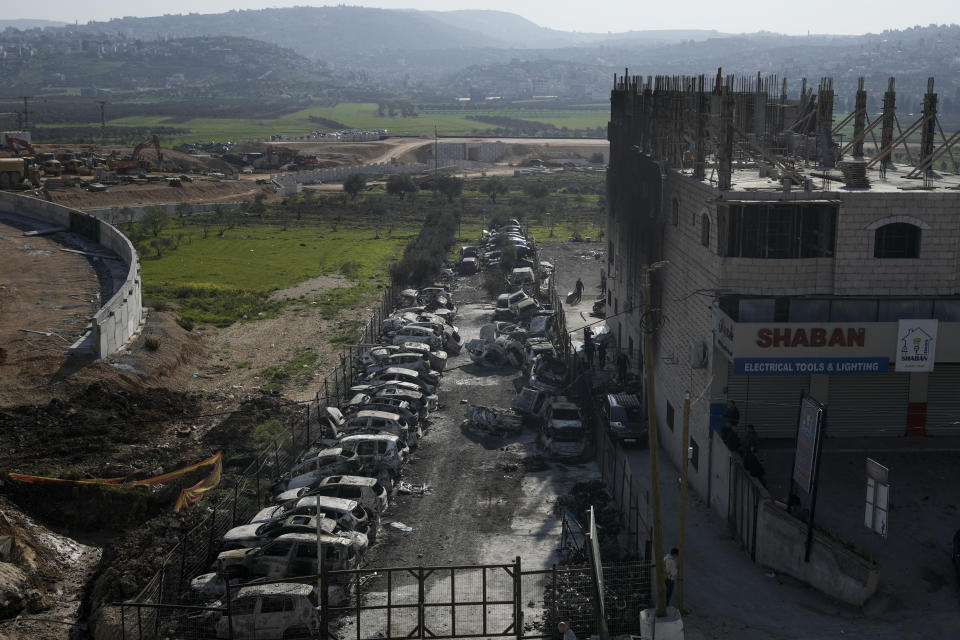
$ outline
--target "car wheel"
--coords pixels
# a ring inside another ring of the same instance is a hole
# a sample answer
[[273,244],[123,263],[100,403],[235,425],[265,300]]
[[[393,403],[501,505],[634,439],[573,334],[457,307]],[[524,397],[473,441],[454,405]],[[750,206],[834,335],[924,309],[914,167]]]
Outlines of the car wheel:
[[293,627],[284,631],[283,638],[285,640],[308,640],[313,637],[314,637],[308,629],[304,627]]

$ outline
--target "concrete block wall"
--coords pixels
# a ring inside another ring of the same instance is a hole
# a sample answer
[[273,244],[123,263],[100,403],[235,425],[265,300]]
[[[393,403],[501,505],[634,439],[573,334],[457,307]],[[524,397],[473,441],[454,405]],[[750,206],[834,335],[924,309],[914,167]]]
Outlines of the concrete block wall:
[[[127,275],[123,285],[101,308],[94,316],[92,322],[93,349],[98,358],[105,358],[120,349],[136,331],[142,319],[141,275],[139,259],[131,242],[115,227],[98,219],[100,230],[100,244],[112,250],[126,262]],[[0,192],[0,208],[43,221],[53,226],[70,227],[70,213],[88,214],[46,201],[8,192]]]
[[720,283],[720,288],[744,294],[763,295],[810,295],[815,294],[830,295],[835,292],[834,258],[786,259],[770,260],[746,258],[724,258]]
[[756,560],[759,564],[789,575],[810,585],[829,596],[855,606],[862,606],[876,591],[879,580],[879,567],[815,530],[809,562],[805,561],[806,524],[788,514],[767,497],[760,501],[758,512]]
[[[660,293],[657,300],[662,310],[663,322],[655,334],[654,373],[658,422],[663,446],[675,464],[680,465],[691,443],[682,441],[682,423],[684,396],[687,391],[691,393],[690,436],[697,444],[697,462],[688,466],[690,486],[703,497],[708,493],[710,457],[709,406],[711,399],[713,347],[711,296],[697,293],[714,290],[720,286],[721,260],[716,251],[717,244],[716,209],[708,202],[716,197],[716,191],[709,185],[668,172],[663,190],[663,258],[670,263],[655,273],[654,281]],[[705,367],[694,367],[691,358],[691,343],[704,342],[709,356]],[[710,246],[704,247],[701,242],[703,216],[708,218],[710,225]],[[673,429],[668,426],[668,404],[672,407]],[[674,201],[678,204],[679,214],[674,225]]]
[[[838,218],[835,276],[835,294],[840,295],[953,295],[959,293],[958,270],[960,263],[960,192],[932,192],[919,190],[899,193],[884,192],[828,194],[843,200]],[[874,259],[875,228],[880,224],[902,221],[921,226],[920,257],[916,259]]]

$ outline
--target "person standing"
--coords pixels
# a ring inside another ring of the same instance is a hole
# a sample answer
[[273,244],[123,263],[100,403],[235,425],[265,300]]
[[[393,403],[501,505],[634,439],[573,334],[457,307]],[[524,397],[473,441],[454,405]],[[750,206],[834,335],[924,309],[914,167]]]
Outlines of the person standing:
[[597,348],[597,351],[599,368],[602,369],[605,367],[606,355],[606,341],[600,341]]
[[582,294],[584,287],[582,280],[578,278],[575,285],[575,289],[576,299],[579,304],[582,298]]
[[561,636],[561,640],[577,640],[576,636],[573,630],[569,627],[568,623],[562,621],[558,623],[558,630]]
[[622,351],[620,351],[617,356],[617,366],[619,382],[623,383],[626,382],[629,365],[629,357]]
[[584,351],[588,367],[592,369],[595,346],[592,339],[592,335],[589,329],[584,329]]
[[678,575],[678,571],[679,549],[675,547],[664,557],[665,575],[666,597],[665,604],[669,606],[670,602]]
[[600,281],[601,289],[601,294],[606,294],[607,277],[604,271],[601,269]]
[[728,425],[735,430],[738,428],[740,416],[739,410],[734,400],[730,400],[726,411],[724,415],[727,426]]

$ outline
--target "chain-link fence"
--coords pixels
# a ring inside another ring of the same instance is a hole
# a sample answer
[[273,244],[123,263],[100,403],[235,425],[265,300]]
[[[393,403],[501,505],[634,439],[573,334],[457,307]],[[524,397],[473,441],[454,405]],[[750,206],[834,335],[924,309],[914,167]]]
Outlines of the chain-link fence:
[[192,600],[191,579],[210,570],[218,552],[221,538],[230,528],[246,522],[267,504],[271,486],[294,464],[298,456],[311,445],[322,432],[322,418],[327,406],[337,407],[350,398],[349,389],[354,384],[360,372],[356,359],[363,350],[371,346],[381,330],[383,319],[392,312],[397,288],[391,284],[384,292],[370,319],[360,333],[363,344],[345,347],[340,354],[340,362],[323,381],[313,401],[305,403],[293,414],[277,416],[286,426],[283,435],[261,449],[250,464],[237,475],[225,475],[217,492],[197,507],[209,509],[209,515],[182,536],[169,552],[160,569],[136,597],[106,613],[109,618],[116,618],[116,627],[123,638],[158,637],[189,637],[159,635],[166,612],[176,603],[178,608]]

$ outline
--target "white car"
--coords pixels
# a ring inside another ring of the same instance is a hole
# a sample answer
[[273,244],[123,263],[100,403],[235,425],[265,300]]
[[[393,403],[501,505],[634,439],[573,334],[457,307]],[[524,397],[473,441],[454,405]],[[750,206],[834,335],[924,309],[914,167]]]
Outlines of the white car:
[[247,586],[240,589],[230,604],[230,617],[222,614],[215,624],[217,638],[232,638],[236,640],[284,640],[292,638],[311,638],[319,636],[321,619],[316,594],[312,585],[295,583],[274,583]]
[[396,474],[400,472],[409,455],[409,448],[403,443],[399,437],[391,434],[360,434],[343,437],[340,444],[345,448],[356,452],[366,469],[386,469]]
[[388,508],[388,494],[384,486],[374,478],[359,476],[341,475],[326,477],[315,490],[317,495],[329,496],[354,500],[358,502],[369,511],[379,517]]

